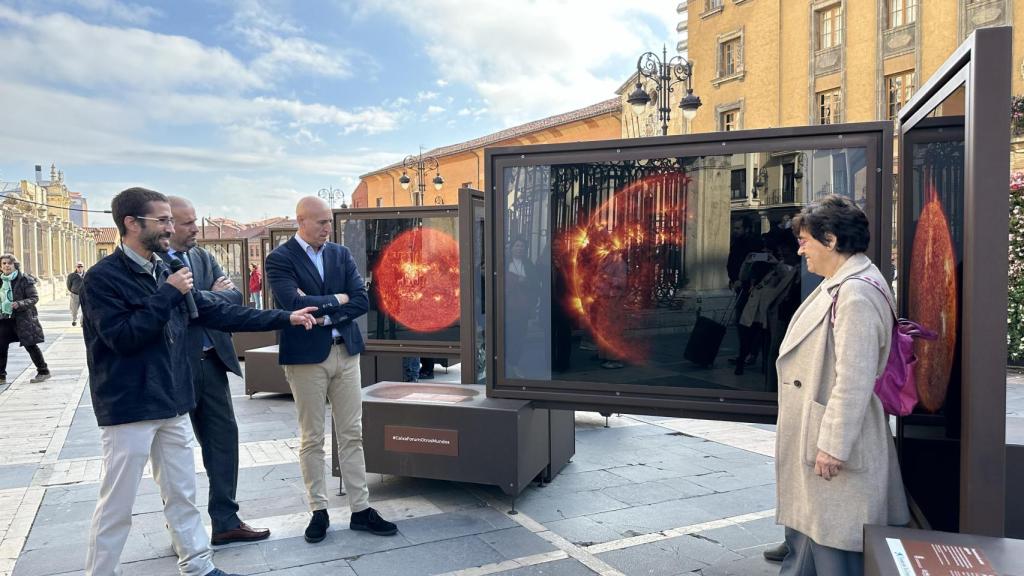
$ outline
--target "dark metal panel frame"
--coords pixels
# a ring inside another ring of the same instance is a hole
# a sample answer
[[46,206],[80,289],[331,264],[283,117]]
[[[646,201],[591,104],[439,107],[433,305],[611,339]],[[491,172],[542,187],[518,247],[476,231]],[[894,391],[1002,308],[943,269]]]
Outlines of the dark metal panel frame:
[[265,308],[271,309],[276,307],[272,291],[266,277],[266,272],[265,268],[266,262],[266,258],[272,251],[285,242],[297,233],[297,228],[288,226],[290,227],[272,227],[268,228],[269,242],[269,249],[263,256],[263,269],[264,277],[263,288],[265,304]]
[[[341,218],[367,220],[403,218],[458,217],[459,205],[434,205],[430,206],[420,206],[377,208],[334,209],[334,242],[340,243],[338,222]],[[399,354],[403,356],[413,356],[432,357],[436,356],[451,357],[460,355],[460,341],[434,340],[385,340],[366,338],[367,349],[378,354]],[[463,243],[461,237],[459,244],[461,253]],[[462,320],[460,316],[460,333]]]
[[965,89],[965,150],[962,345],[961,379],[963,388],[961,414],[960,531],[995,536],[1004,534],[1006,514],[1004,486],[1006,475],[1005,412],[1006,395],[1005,380],[1007,301],[1008,254],[1009,202],[1006,177],[1009,172],[1009,96],[1011,92],[1012,28],[1004,27],[977,29],[940,68],[900,112],[901,136],[915,128],[932,110],[962,85]]
[[[476,354],[477,346],[475,318],[475,304],[479,288],[476,282],[478,271],[474,270],[475,230],[475,221],[474,206],[484,205],[485,199],[482,191],[462,187],[459,191],[460,268],[460,310],[461,381],[465,384],[476,384]],[[485,244],[483,249],[485,255],[487,249]]]
[[[777,412],[776,393],[646,387],[642,390],[620,391],[618,385],[592,382],[517,380],[508,378],[496,354],[504,345],[504,309],[503,302],[504,278],[498,271],[504,269],[504,201],[497,188],[506,167],[569,163],[585,161],[632,160],[654,157],[686,157],[774,151],[865,147],[868,174],[875,193],[866,194],[872,239],[891,238],[892,122],[864,123],[742,131],[565,144],[493,148],[485,150],[486,180],[487,295],[487,394],[497,397],[535,400],[550,408],[609,410],[653,414],[666,414],[739,421],[774,422]],[[873,240],[868,253],[887,277],[891,278],[891,242]]]

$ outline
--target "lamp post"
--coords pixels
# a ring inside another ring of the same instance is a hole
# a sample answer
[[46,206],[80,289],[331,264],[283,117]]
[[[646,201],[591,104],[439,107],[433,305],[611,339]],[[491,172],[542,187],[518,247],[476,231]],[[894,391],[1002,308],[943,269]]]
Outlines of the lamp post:
[[654,52],[646,52],[639,57],[637,64],[637,82],[634,91],[628,96],[627,101],[632,107],[635,114],[639,115],[652,100],[650,95],[644,90],[641,79],[645,77],[654,81],[657,86],[656,94],[658,111],[662,124],[662,135],[667,135],[671,111],[670,95],[673,90],[673,84],[686,82],[686,95],[680,100],[679,105],[687,122],[693,119],[702,103],[699,97],[693,94],[692,85],[692,64],[681,56],[677,55],[670,59],[667,58],[667,51],[664,45],[661,59]]
[[348,207],[345,201],[345,194],[343,190],[336,188],[330,187],[328,188],[321,188],[318,192],[318,196],[326,201],[332,209],[335,207],[335,199],[340,199],[340,206],[343,210]]
[[424,157],[421,146],[419,154],[415,156],[411,155],[407,156],[403,161],[403,172],[399,180],[399,182],[403,190],[409,190],[411,183],[411,179],[407,173],[407,170],[415,170],[417,179],[417,192],[413,199],[413,204],[418,206],[423,204],[425,196],[426,185],[425,178],[425,171],[430,170],[435,171],[435,177],[431,180],[436,191],[440,191],[443,187],[444,181],[439,171],[439,161],[434,157],[428,156]]

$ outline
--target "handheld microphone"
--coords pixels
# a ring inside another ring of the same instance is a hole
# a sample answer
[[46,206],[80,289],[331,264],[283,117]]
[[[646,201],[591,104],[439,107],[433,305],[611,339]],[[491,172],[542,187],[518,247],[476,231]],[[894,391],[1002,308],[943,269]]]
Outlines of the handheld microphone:
[[[184,294],[186,305],[190,319],[194,319],[198,318],[198,312],[192,292],[190,291]],[[174,273],[186,267],[180,259],[173,256],[169,261],[170,268]]]

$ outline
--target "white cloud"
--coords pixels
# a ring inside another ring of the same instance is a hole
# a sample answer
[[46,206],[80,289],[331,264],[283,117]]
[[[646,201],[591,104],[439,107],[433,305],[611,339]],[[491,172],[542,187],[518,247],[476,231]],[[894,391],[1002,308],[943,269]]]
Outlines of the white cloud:
[[434,82],[437,86],[442,88],[447,86],[449,84],[447,80],[443,79],[438,79]]
[[446,110],[442,106],[430,105],[427,109],[427,115],[436,115],[444,112]]
[[[664,43],[674,43],[675,7],[660,0],[553,0],[542,2],[508,2],[504,0],[477,0],[470,11],[458,0],[409,0],[399,3],[382,0],[363,0],[360,7],[367,12],[385,12],[405,25],[410,32],[422,38],[423,48],[438,69],[436,74],[450,82],[459,82],[473,87],[488,102],[493,113],[499,113],[506,124],[523,122],[585,106],[614,96],[614,91],[629,74],[639,55],[645,51],[657,49]],[[449,23],[460,22],[459,34],[451,34]],[[537,22],[568,23],[573,25],[538,26]]]
[[69,0],[69,3],[102,16],[107,16],[116,20],[134,24],[145,24],[163,15],[159,9],[149,6],[115,0]]
[[205,46],[191,38],[156,33],[136,28],[122,28],[92,25],[65,14],[55,14],[39,16],[26,15],[0,5],[0,26],[7,25],[4,37],[4,49],[0,51],[0,66],[6,77],[49,84],[69,84],[86,89],[112,91],[121,89],[157,92],[196,87],[219,90],[236,91],[264,86],[266,82],[224,49]]
[[430,101],[436,99],[439,95],[439,93],[431,91],[419,91],[416,98],[418,102],[426,101]]
[[246,38],[248,44],[264,52],[252,61],[251,69],[262,78],[270,80],[276,77],[306,73],[328,77],[349,77],[352,72],[352,66],[347,56],[337,50],[298,36],[284,37],[256,28],[245,28],[237,30]]

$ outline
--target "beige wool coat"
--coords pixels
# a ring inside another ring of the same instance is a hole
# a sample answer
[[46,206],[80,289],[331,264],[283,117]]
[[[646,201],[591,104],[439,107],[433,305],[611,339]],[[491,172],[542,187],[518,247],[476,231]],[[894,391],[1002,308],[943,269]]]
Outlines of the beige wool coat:
[[[833,294],[843,280],[854,275],[872,277],[883,287],[888,285],[877,268],[864,254],[850,257],[831,278],[824,280],[806,299],[791,320],[778,356],[779,402],[776,453],[777,491],[777,523],[801,532],[820,545],[851,551],[863,551],[863,528],[864,524],[903,525],[910,519],[893,439],[880,402],[873,392],[874,382],[883,370],[888,357],[893,320],[887,297],[870,284],[859,280],[846,281],[839,294],[835,326],[831,325],[829,314]],[[814,474],[814,462],[819,449],[845,462],[837,476],[828,481]]]

